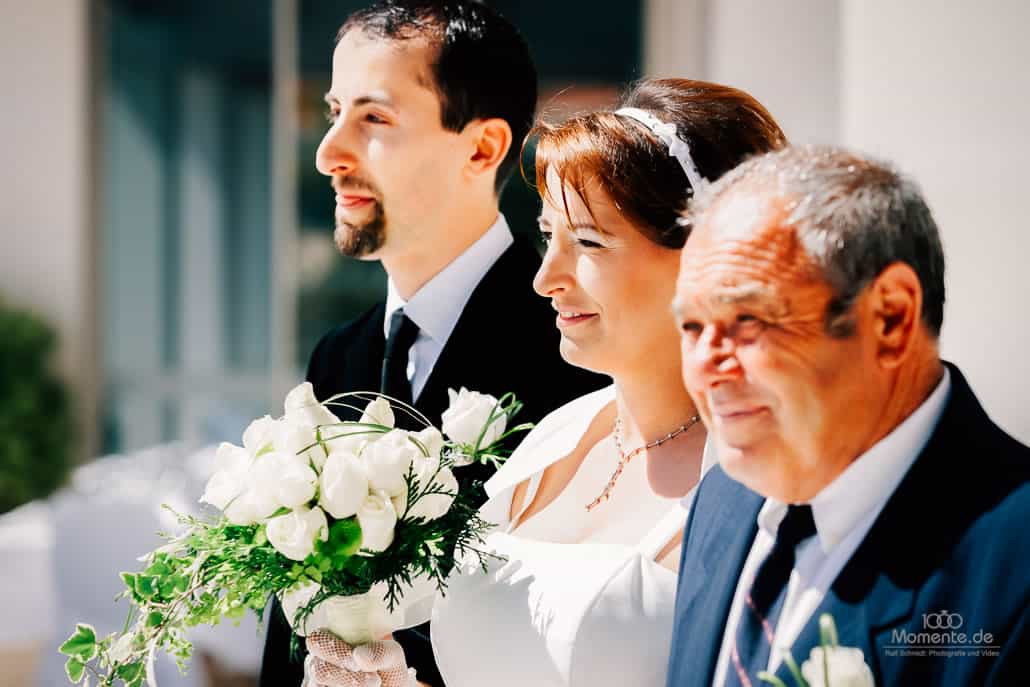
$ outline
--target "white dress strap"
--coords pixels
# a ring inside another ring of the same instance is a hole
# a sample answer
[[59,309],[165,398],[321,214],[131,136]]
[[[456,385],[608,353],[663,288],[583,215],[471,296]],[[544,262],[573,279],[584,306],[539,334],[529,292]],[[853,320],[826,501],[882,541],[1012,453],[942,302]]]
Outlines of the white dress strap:
[[690,506],[684,506],[684,499],[678,499],[673,506],[645,536],[635,549],[647,560],[654,560],[657,556],[668,543],[685,525]]
[[615,387],[612,385],[573,400],[545,417],[527,436],[501,467],[484,485],[487,495],[491,498],[541,473],[548,467],[573,451],[599,412],[615,399]]

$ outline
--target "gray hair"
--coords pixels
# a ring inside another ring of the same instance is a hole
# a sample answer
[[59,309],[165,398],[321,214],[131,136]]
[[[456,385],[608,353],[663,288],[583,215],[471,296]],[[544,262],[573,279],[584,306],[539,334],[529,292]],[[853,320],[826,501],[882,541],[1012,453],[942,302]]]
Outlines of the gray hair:
[[918,277],[923,291],[922,320],[934,337],[940,335],[945,297],[943,249],[936,224],[916,184],[885,163],[843,149],[825,146],[795,146],[751,158],[713,183],[705,186],[691,202],[685,222],[700,227],[706,213],[722,198],[740,192],[771,193],[785,201],[789,214],[785,224],[796,229],[804,249],[836,294],[827,311],[827,329],[833,336],[849,336],[855,326],[849,312],[859,293],[893,262],[909,264]]

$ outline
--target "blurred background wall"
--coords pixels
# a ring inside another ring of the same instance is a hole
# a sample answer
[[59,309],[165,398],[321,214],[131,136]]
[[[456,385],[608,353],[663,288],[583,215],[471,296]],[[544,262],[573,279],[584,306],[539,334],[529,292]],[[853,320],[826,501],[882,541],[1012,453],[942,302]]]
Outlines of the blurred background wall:
[[[312,153],[323,130],[320,97],[327,86],[333,31],[357,2],[314,0],[200,2],[196,0],[2,0],[3,129],[8,133],[0,221],[0,294],[8,301],[35,309],[56,325],[60,335],[59,367],[76,391],[82,457],[139,448],[173,439],[207,440],[232,435],[250,415],[268,410],[300,374],[308,352],[322,330],[360,311],[381,289],[379,267],[346,261],[332,252],[328,186],[312,169]],[[944,354],[965,367],[993,416],[1015,435],[1030,441],[1027,343],[1030,327],[1021,316],[1028,290],[1019,278],[1019,264],[1030,245],[1018,199],[1030,143],[1019,127],[1027,119],[1030,45],[1020,38],[1030,19],[1030,5],[1013,0],[978,3],[802,0],[651,0],[611,3],[600,13],[593,2],[495,3],[525,31],[541,64],[543,109],[558,113],[608,103],[622,82],[643,74],[701,77],[744,87],[768,105],[794,141],[842,143],[892,159],[921,183],[938,218],[949,259],[949,297],[943,341]],[[533,212],[531,191],[513,187],[504,201],[517,229],[526,230]]]
[[[322,112],[335,30],[359,0],[0,0],[0,130],[4,135],[0,196],[0,302],[40,314],[60,335],[56,367],[75,395],[77,458],[131,453],[181,440],[191,447],[234,437],[257,414],[276,411],[283,392],[301,378],[308,353],[321,333],[364,309],[380,295],[385,278],[378,266],[337,257],[331,242],[332,203],[328,183],[313,170],[314,149],[326,126]],[[942,231],[948,264],[943,353],[964,368],[992,417],[1014,435],[1030,443],[1030,329],[1024,273],[1030,242],[1021,202],[1030,147],[1024,128],[1030,117],[1030,6],[1018,0],[906,0],[676,0],[525,2],[497,0],[498,7],[526,34],[541,71],[541,110],[552,115],[610,104],[624,82],[643,75],[692,77],[724,82],[748,90],[769,107],[794,142],[841,143],[891,159],[921,182]],[[502,203],[516,231],[532,231],[537,204],[532,190],[511,183]],[[19,628],[0,620],[0,644]],[[187,453],[168,452],[173,464]]]

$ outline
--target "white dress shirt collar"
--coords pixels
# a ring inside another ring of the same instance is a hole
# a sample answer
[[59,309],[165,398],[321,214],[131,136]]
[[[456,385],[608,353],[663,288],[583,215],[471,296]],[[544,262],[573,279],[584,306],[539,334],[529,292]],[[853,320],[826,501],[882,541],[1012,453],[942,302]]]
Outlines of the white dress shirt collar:
[[504,215],[499,213],[496,220],[487,231],[461,254],[427,282],[406,302],[400,295],[393,280],[388,278],[388,290],[384,323],[384,335],[389,336],[389,323],[394,312],[403,306],[406,315],[419,327],[420,331],[441,346],[446,343],[474,289],[497,260],[514,241]]
[[[945,366],[942,378],[931,394],[918,408],[887,435],[854,461],[832,482],[821,490],[810,502],[821,548],[824,554],[829,554],[868,514],[880,512],[922,450],[932,434],[942,413],[950,392],[950,374]],[[768,498],[758,514],[758,526],[775,539],[777,530],[787,510],[787,504]]]

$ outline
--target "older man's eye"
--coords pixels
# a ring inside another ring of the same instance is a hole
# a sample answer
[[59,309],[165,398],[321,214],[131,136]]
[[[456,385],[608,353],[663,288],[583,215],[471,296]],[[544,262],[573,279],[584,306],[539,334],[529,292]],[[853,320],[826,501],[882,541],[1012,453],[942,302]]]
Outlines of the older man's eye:
[[737,334],[745,338],[756,335],[761,332],[765,325],[764,321],[753,315],[745,313],[741,313],[736,318],[736,326]]
[[553,234],[549,231],[540,230],[538,233],[539,240],[545,245],[550,242]]
[[690,321],[686,321],[681,324],[681,330],[683,333],[695,336],[699,335],[703,329],[702,325],[698,322]]
[[586,239],[577,239],[577,243],[583,247],[592,249],[597,248],[603,248],[604,246],[597,242]]

